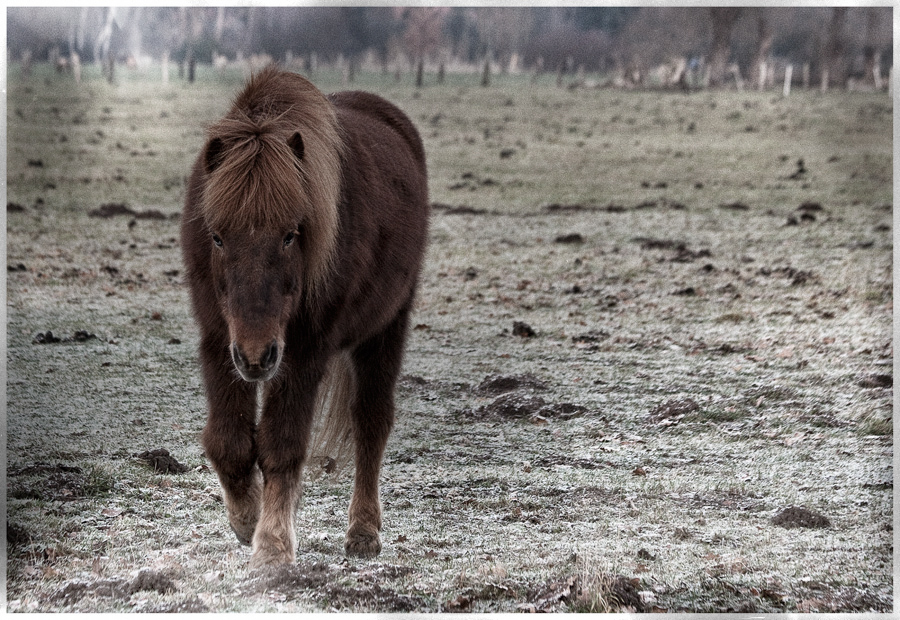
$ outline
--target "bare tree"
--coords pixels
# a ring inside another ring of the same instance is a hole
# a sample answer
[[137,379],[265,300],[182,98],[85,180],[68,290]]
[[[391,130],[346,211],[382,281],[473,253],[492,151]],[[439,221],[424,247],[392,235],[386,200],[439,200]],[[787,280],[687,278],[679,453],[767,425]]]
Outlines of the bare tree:
[[710,86],[720,86],[724,83],[726,76],[726,71],[731,51],[731,38],[734,25],[741,13],[742,8],[736,7],[709,8],[709,13],[712,23],[712,32],[713,38],[710,59]]
[[708,48],[710,40],[710,29],[707,22],[708,17],[707,8],[696,7],[648,6],[639,8],[617,33],[611,43],[611,55],[620,75],[632,74],[636,71],[645,72],[654,66],[668,62],[677,57],[698,57],[701,51]]
[[832,11],[832,16],[828,26],[823,56],[821,86],[822,90],[827,90],[831,82],[844,83],[845,79],[845,45],[843,33],[847,14],[847,7],[835,7]]
[[760,90],[766,87],[767,77],[767,66],[774,38],[774,34],[769,17],[770,8],[760,7],[755,9],[757,21],[757,37],[756,50],[750,68],[750,76],[755,84]]
[[[522,56],[525,45],[532,37],[535,24],[535,10],[531,7],[481,7],[475,9],[479,31],[484,47],[484,52],[496,55],[496,59],[503,68],[507,67],[513,55]],[[556,15],[555,11],[550,15]]]
[[417,75],[422,75],[418,68],[422,66],[426,57],[438,51],[442,45],[443,39],[442,27],[449,10],[441,7],[413,7],[405,10],[403,16],[405,23],[405,27],[402,38],[403,45],[407,53],[417,64]]
[[877,9],[873,7],[866,7],[866,19],[865,38],[863,50],[864,63],[863,72],[863,79],[866,81],[873,81],[877,89],[881,87],[880,65],[879,67],[881,51],[878,45],[878,36],[880,27],[879,20],[879,13]]

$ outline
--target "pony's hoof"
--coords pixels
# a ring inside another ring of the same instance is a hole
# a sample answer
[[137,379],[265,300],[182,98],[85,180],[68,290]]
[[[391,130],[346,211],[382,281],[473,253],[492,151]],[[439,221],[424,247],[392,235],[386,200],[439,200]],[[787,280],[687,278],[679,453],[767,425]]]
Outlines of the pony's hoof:
[[267,531],[258,529],[253,537],[250,567],[252,569],[268,566],[276,566],[286,564],[291,564],[295,561],[294,541],[292,536],[279,536]]
[[344,546],[346,555],[364,558],[373,558],[380,553],[382,546],[378,533],[348,531],[345,540]]
[[253,530],[251,530],[249,536],[243,533],[237,528],[232,524],[229,524],[232,530],[241,544],[246,546],[250,546],[252,540]]
[[255,514],[250,517],[236,514],[229,514],[229,525],[240,543],[244,545],[251,545],[253,537],[255,532],[258,519]]
[[280,551],[276,549],[271,549],[259,548],[254,551],[251,557],[250,564],[250,569],[256,569],[271,566],[278,566],[286,564],[292,564],[294,560],[293,554]]

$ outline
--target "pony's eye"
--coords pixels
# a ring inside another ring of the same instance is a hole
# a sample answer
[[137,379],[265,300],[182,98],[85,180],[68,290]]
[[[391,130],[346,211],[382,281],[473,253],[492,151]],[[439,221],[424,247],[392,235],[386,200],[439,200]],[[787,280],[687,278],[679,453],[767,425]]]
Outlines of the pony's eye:
[[221,247],[223,246],[223,242],[222,240],[217,234],[213,234],[212,237],[213,242],[217,247]]
[[295,238],[296,234],[295,232],[289,232],[284,239],[283,243],[284,247],[286,247],[290,246],[293,242]]

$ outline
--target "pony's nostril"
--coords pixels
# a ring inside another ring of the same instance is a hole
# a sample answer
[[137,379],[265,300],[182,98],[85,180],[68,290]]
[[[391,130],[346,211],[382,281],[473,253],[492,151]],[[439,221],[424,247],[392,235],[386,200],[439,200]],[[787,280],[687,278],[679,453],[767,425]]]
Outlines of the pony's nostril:
[[260,366],[265,369],[273,368],[278,359],[279,350],[277,341],[273,341],[267,348],[260,361]]
[[236,342],[232,342],[231,349],[232,358],[235,364],[239,367],[246,368],[248,365],[248,361],[241,351],[240,348]]

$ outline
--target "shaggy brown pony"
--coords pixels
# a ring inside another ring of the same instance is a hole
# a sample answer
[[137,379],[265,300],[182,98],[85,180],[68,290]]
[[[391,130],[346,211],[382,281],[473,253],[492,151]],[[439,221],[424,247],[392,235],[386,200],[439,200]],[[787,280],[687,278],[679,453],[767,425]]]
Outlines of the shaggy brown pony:
[[312,456],[316,411],[324,409],[326,448],[351,442],[356,474],[344,547],[349,555],[372,557],[380,552],[381,511],[378,484],[381,462],[394,417],[394,393],[427,236],[428,208],[425,155],[420,137],[408,117],[381,97],[357,91],[325,96],[303,77],[270,67],[252,78],[224,118],[209,129],[208,141],[193,166],[183,215],[182,248],[193,309],[200,333],[200,357],[209,409],[201,441],[222,485],[230,524],[241,542],[252,545],[251,567],[292,562],[295,557],[294,515],[301,495],[301,468]]

